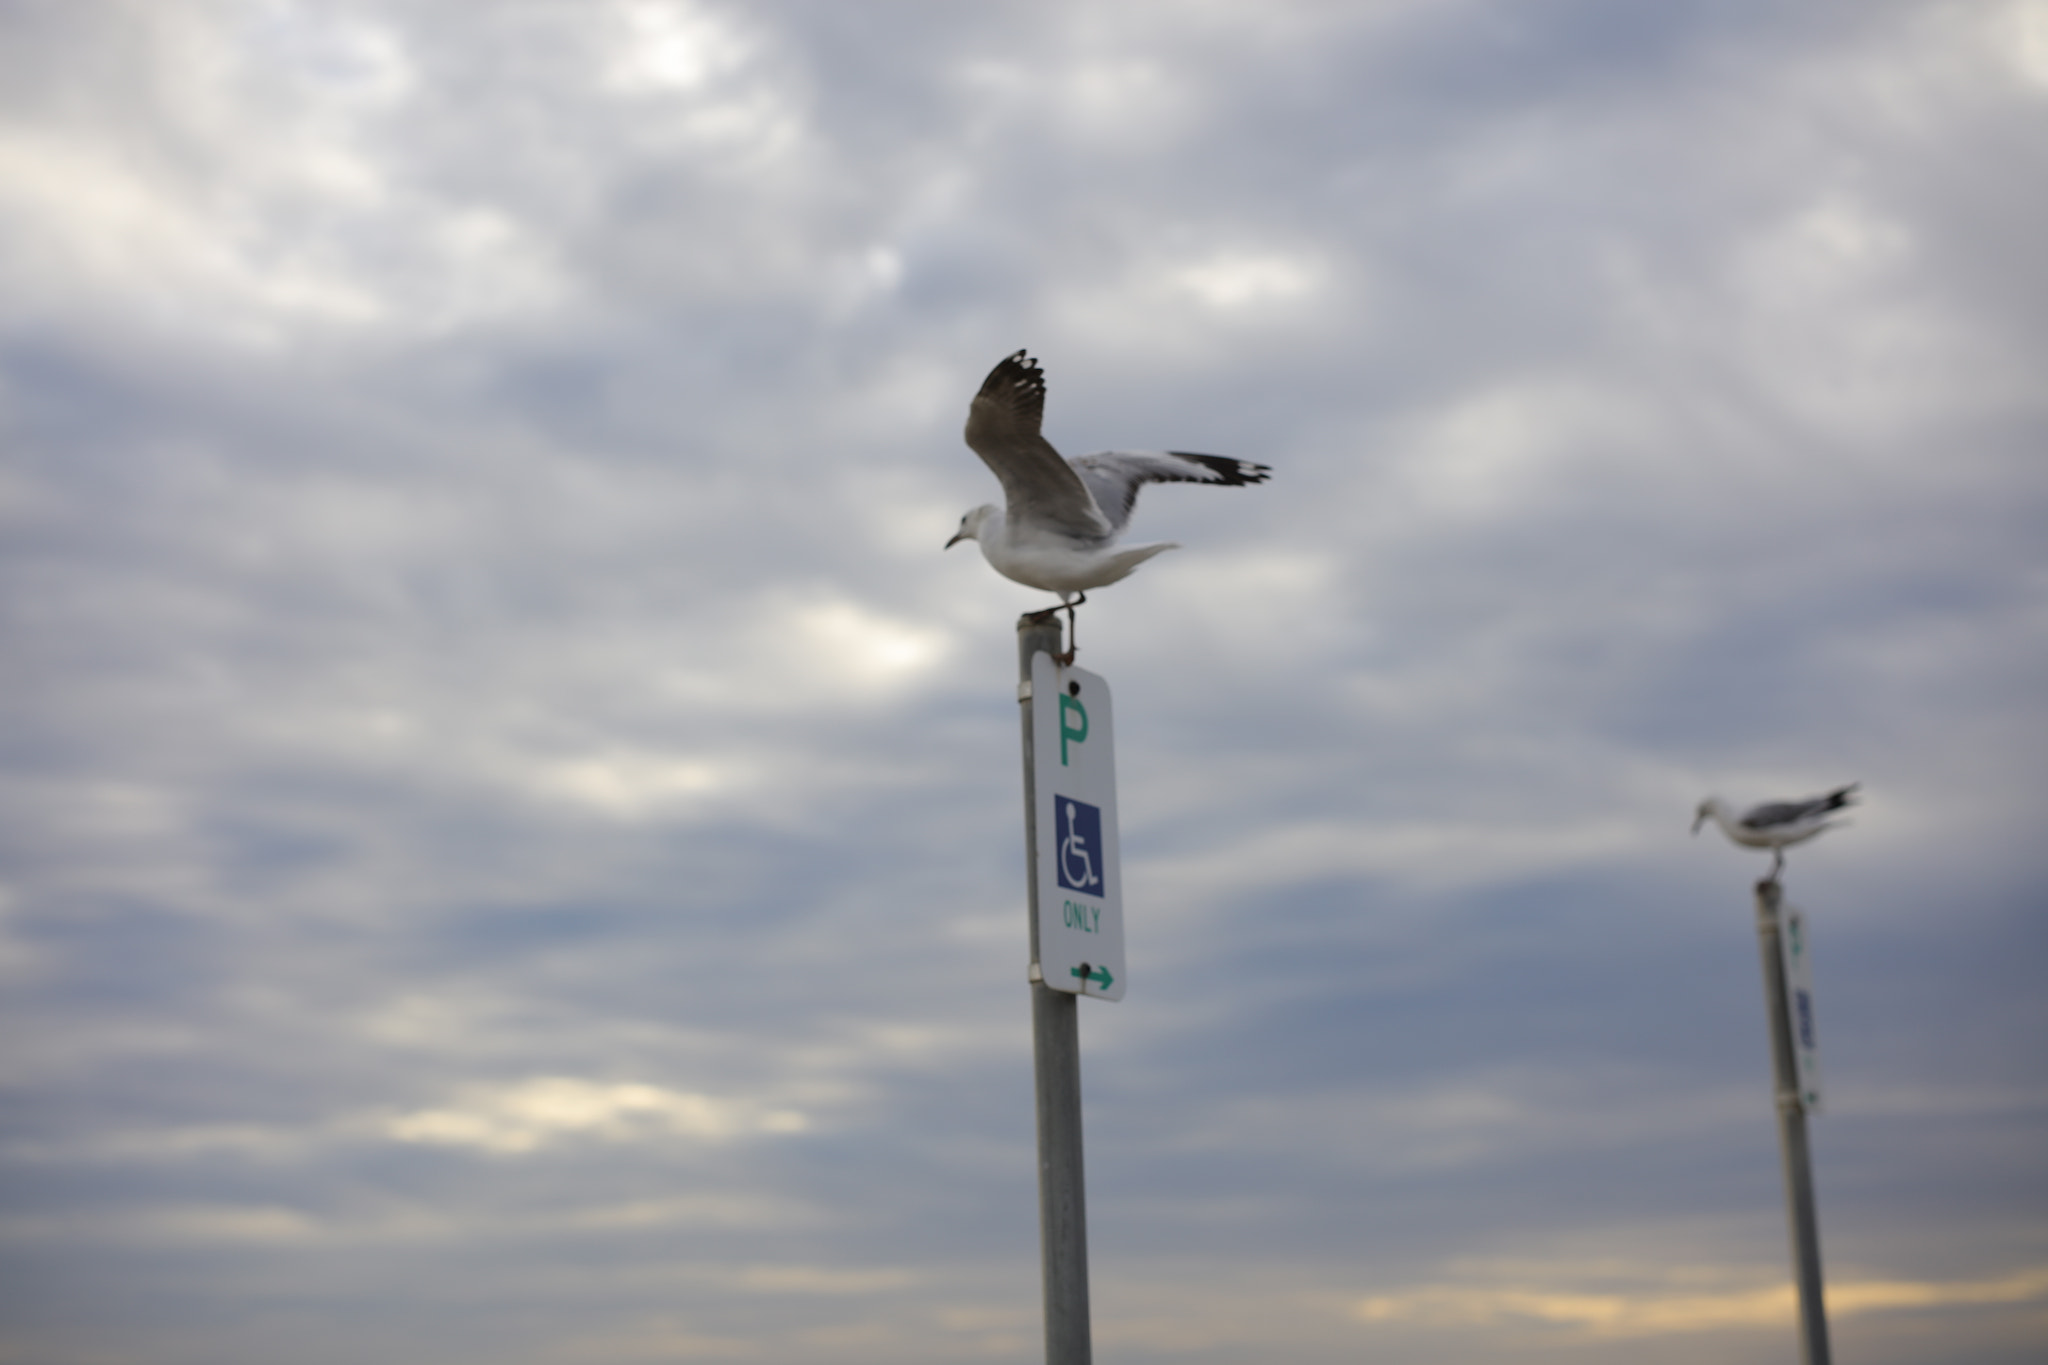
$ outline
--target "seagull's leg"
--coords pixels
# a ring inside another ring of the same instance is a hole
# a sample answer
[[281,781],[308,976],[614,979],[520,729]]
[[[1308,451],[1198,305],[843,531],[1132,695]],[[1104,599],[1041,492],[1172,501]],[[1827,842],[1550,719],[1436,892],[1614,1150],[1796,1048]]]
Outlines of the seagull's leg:
[[1769,881],[1776,882],[1784,864],[1783,851],[1782,846],[1773,846],[1773,853],[1774,861]]
[[1068,647],[1064,654],[1057,658],[1062,667],[1072,665],[1078,650],[1077,637],[1077,622],[1074,609],[1086,600],[1085,591],[1069,599],[1063,594],[1063,605],[1069,617],[1068,628]]

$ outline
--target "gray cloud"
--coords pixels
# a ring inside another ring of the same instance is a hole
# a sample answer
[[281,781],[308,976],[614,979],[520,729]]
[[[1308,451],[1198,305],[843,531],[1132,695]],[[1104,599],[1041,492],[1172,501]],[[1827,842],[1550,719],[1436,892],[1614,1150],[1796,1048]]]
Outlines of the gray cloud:
[[2035,248],[2048,25],[2038,5],[1539,6],[265,5],[8,6],[0,96],[1,966],[12,1016],[0,1158],[1,1357],[69,1361],[1034,1358],[1039,1346],[1009,620],[1040,601],[941,542],[990,481],[957,437],[967,398],[996,357],[1027,344],[1046,361],[1056,444],[1224,450],[1277,467],[1259,490],[1149,490],[1141,531],[1187,544],[1088,605],[1083,660],[1116,683],[1133,992],[1085,1020],[1097,1336],[1106,1354],[1236,1359],[1730,1359],[1786,1346],[1785,1254],[1744,883],[1762,864],[1683,827],[1693,802],[1868,784],[1856,822],[1794,855],[1792,890],[1814,923],[1830,1111],[1815,1121],[1823,1228],[1844,1358],[2021,1360],[2042,1302],[2040,900],[2044,277]]

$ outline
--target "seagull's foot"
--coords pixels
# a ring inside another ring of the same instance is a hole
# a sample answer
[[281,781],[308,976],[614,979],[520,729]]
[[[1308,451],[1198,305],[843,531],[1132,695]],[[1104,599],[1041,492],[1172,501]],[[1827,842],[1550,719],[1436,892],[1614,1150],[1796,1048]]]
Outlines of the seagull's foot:
[[1061,611],[1066,611],[1068,618],[1066,635],[1067,647],[1063,653],[1055,653],[1051,655],[1056,664],[1063,668],[1072,666],[1077,652],[1075,607],[1086,601],[1085,592],[1055,605],[1026,615],[1023,619],[1038,625],[1053,621]]
[[[1025,614],[1023,619],[1037,625],[1056,623],[1058,614],[1067,608],[1065,604],[1058,604],[1038,611]],[[1076,651],[1072,644],[1063,652],[1055,652],[1050,655],[1056,665],[1062,668],[1069,667],[1073,664]],[[1071,625],[1068,636],[1071,637]]]
[[1077,618],[1074,609],[1086,601],[1085,592],[1081,592],[1071,599],[1062,602],[1068,616],[1068,648],[1063,656],[1059,656],[1059,661],[1062,667],[1071,667],[1078,650]]

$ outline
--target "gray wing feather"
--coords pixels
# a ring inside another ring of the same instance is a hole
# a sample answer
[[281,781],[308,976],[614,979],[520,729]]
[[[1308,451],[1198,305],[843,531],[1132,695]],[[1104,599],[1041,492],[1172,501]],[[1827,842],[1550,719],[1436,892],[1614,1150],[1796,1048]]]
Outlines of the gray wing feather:
[[1765,803],[1752,808],[1741,816],[1738,823],[1747,828],[1761,830],[1799,823],[1854,804],[1854,792],[1859,784],[1853,783],[1823,795],[1799,801]]
[[1035,524],[1081,540],[1107,540],[1115,530],[1073,467],[1040,434],[1046,385],[1037,363],[1021,350],[1000,362],[991,372],[971,404],[964,435],[967,443],[997,477],[1004,491],[1007,519],[1013,524]]
[[1111,451],[1082,456],[1070,462],[1112,528],[1120,532],[1129,521],[1140,489],[1146,483],[1189,482],[1228,486],[1242,486],[1266,481],[1270,467],[1229,457],[1173,451],[1151,452]]
[[1761,830],[1796,823],[1802,819],[1825,808],[1815,801],[1802,802],[1777,802],[1758,805],[1745,812],[1737,822],[1744,827]]

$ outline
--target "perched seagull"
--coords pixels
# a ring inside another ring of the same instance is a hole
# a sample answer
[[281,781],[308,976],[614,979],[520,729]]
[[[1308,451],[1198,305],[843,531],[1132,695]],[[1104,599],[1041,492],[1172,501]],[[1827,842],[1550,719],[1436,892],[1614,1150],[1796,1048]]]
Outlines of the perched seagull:
[[1783,849],[1811,838],[1837,822],[1828,819],[1832,813],[1855,804],[1853,794],[1861,783],[1853,783],[1826,794],[1798,801],[1764,803],[1753,807],[1737,818],[1719,797],[1709,797],[1699,804],[1692,830],[1695,836],[1705,821],[1712,818],[1732,841],[1745,846],[1772,849],[1774,860],[1771,876],[1774,880],[1783,865]]
[[1117,548],[1142,485],[1157,482],[1191,482],[1237,487],[1266,481],[1270,467],[1222,456],[1181,452],[1103,452],[1067,460],[1040,435],[1046,385],[1037,361],[1020,349],[992,369],[970,407],[964,439],[998,478],[1004,493],[1004,507],[985,504],[966,513],[946,549],[963,540],[977,540],[989,565],[1009,579],[1058,594],[1069,615],[1069,649],[1063,660],[1072,662],[1073,609],[1085,600],[1085,591],[1122,580],[1150,557],[1179,545],[1164,541]]

